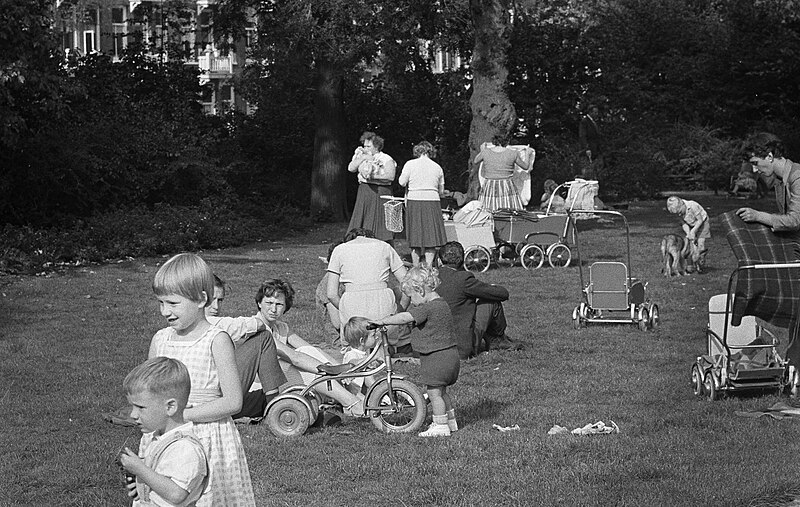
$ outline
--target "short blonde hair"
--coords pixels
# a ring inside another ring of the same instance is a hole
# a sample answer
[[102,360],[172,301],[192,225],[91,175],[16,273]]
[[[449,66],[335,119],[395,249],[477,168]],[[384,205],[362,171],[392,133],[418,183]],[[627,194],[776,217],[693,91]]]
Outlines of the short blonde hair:
[[366,328],[369,322],[369,319],[358,316],[351,317],[345,324],[343,331],[343,336],[348,345],[356,348],[360,346],[365,338],[369,335],[370,331]]
[[684,204],[684,200],[674,195],[667,198],[667,208],[668,212],[675,214],[679,213]]
[[142,392],[147,392],[165,399],[170,398],[175,398],[180,408],[186,407],[191,389],[191,380],[187,367],[180,360],[164,357],[154,357],[136,366],[125,378],[123,382],[123,388],[126,394],[130,395]]
[[182,253],[174,256],[161,266],[154,277],[153,286],[154,293],[159,296],[175,294],[185,297],[194,302],[202,302],[205,298],[205,306],[209,305],[213,296],[215,282],[213,273],[210,267],[201,257],[191,253]]
[[423,266],[418,266],[411,268],[401,282],[401,288],[405,293],[410,289],[424,294],[430,291],[434,291],[439,286],[440,282],[437,269],[433,267]]

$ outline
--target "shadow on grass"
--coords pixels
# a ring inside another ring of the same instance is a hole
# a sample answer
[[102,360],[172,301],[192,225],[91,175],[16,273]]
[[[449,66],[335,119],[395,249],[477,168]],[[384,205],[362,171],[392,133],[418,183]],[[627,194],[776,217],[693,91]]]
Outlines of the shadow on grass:
[[464,405],[457,407],[457,411],[460,419],[463,419],[465,423],[474,423],[483,420],[494,419],[510,404],[486,398],[485,398],[480,399],[473,403]]
[[210,261],[220,263],[234,264],[241,265],[268,262],[271,264],[287,264],[293,262],[289,259],[281,258],[263,257],[233,256],[214,255],[213,253],[205,253],[204,258]]

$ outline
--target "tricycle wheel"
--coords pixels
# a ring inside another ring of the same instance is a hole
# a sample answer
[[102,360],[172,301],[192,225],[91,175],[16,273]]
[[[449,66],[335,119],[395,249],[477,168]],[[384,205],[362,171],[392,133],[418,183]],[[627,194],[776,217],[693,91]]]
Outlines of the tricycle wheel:
[[526,270],[531,270],[540,268],[543,264],[545,259],[545,254],[539,246],[534,244],[529,244],[523,247],[520,253],[521,263]]
[[555,243],[548,248],[547,252],[548,262],[552,268],[560,267],[565,268],[569,266],[571,261],[571,252],[568,246],[562,243]]
[[696,363],[692,367],[691,376],[691,380],[693,392],[694,396],[702,396],[704,393],[704,381],[701,369]]
[[484,247],[480,245],[473,245],[468,247],[464,256],[464,266],[465,270],[475,273],[480,272],[484,272],[488,270],[491,263],[491,257],[489,251]]
[[[369,395],[367,402],[367,411],[373,424],[382,431],[388,433],[415,432],[423,425],[427,412],[427,406],[423,395],[413,383],[403,380],[393,379],[390,393],[388,382],[384,382],[377,386]],[[392,397],[396,402],[396,409],[392,403]]]
[[310,425],[310,416],[308,407],[302,400],[294,396],[288,396],[275,399],[266,410],[266,418],[267,424],[270,430],[276,437],[287,438],[303,435]]

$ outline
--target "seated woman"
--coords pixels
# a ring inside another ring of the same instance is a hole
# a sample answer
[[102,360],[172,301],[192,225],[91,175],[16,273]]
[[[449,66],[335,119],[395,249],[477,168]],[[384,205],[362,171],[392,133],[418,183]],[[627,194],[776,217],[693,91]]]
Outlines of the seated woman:
[[[307,385],[318,377],[317,366],[324,363],[339,364],[337,360],[318,348],[311,345],[297,335],[291,332],[288,325],[279,319],[292,307],[295,291],[289,282],[278,279],[269,279],[262,284],[256,294],[255,299],[259,309],[259,316],[271,331],[277,348],[279,363],[287,379],[287,385]],[[321,395],[330,397],[342,404],[345,414],[357,417],[364,416],[363,402],[338,382],[321,383],[314,387]]]

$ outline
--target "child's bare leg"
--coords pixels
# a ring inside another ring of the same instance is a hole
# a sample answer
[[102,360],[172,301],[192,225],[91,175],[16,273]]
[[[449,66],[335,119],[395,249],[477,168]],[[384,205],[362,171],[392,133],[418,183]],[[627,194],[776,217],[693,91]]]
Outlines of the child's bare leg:
[[358,416],[363,415],[363,400],[349,391],[337,381],[330,382],[331,389],[328,389],[327,382],[322,382],[314,387],[321,395],[328,396],[340,403],[345,409],[349,409],[350,415]]
[[444,387],[435,387],[427,386],[427,392],[432,409],[433,416],[445,416],[449,405],[442,396],[446,394]]
[[424,253],[425,261],[429,267],[434,265],[433,264],[436,252],[436,250],[432,248],[425,248],[427,249],[423,249]]
[[445,386],[441,388],[441,395],[445,405],[445,411],[448,412],[453,408],[452,403],[451,397],[450,397],[449,393],[446,392],[446,386]]
[[421,253],[421,249],[419,248],[412,248],[411,250],[412,264],[415,266],[419,266],[420,259]]

